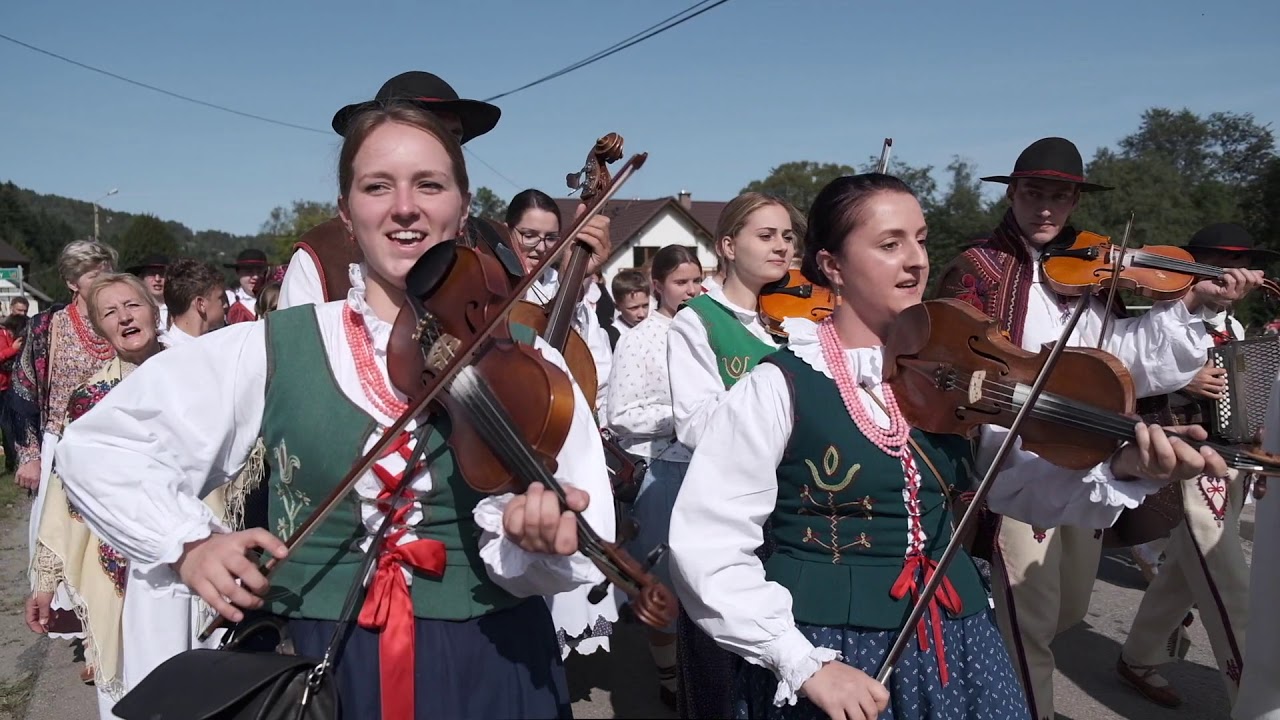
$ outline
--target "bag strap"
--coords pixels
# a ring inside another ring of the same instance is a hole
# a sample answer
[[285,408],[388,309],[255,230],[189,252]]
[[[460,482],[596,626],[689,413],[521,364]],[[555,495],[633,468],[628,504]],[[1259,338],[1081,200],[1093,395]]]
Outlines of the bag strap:
[[[320,661],[307,676],[307,690],[302,700],[304,706],[308,700],[309,696],[317,692],[324,679],[336,662],[359,612],[359,605],[367,590],[367,585],[389,529],[394,512],[387,512],[362,559],[361,566],[347,594],[333,634]],[[426,436],[431,428],[426,422],[414,430],[415,447],[406,464],[406,471],[395,489],[393,497],[398,497],[410,484],[416,474],[414,470],[423,459],[426,451]]]

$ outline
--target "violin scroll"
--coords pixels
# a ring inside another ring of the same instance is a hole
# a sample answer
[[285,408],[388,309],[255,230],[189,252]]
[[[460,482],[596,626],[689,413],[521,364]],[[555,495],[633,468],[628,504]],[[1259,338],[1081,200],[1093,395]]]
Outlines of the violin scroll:
[[608,186],[612,180],[608,168],[609,164],[622,158],[624,140],[618,133],[612,132],[599,138],[588,155],[584,167],[575,172],[566,175],[566,184],[570,189],[582,191],[580,197],[583,202],[588,203]]

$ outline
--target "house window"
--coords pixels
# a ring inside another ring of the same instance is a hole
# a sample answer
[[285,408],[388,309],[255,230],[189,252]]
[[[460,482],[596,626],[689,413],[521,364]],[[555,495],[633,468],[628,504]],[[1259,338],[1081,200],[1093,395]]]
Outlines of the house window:
[[[637,246],[632,248],[633,258],[633,268],[642,269],[647,271],[653,258],[661,248],[654,246]],[[684,246],[697,257],[698,251],[695,246]]]
[[649,263],[660,248],[652,246],[637,246],[632,249],[633,257],[633,262],[632,267],[638,269],[643,268],[647,268]]

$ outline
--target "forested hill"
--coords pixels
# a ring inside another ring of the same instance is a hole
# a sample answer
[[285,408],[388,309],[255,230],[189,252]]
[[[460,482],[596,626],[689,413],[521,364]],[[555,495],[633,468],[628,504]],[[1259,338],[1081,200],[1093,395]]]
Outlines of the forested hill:
[[[52,297],[65,299],[66,293],[57,278],[56,259],[62,247],[72,239],[93,237],[93,205],[88,202],[55,195],[37,193],[8,182],[0,183],[0,238],[31,259],[27,281]],[[262,235],[236,235],[214,230],[195,231],[181,223],[99,207],[99,238],[119,250],[122,268],[152,253],[192,257],[218,262],[232,258],[242,249],[252,246],[265,247]]]

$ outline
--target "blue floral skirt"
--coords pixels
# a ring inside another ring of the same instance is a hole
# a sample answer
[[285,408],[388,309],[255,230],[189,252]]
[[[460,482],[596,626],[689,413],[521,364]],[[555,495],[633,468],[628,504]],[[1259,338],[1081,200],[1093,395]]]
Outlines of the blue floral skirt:
[[[914,637],[889,678],[890,704],[877,720],[1030,720],[1030,711],[990,611],[963,618],[943,620],[943,634],[949,681],[943,686],[934,650],[921,651]],[[742,662],[734,686],[734,718],[760,718],[795,720],[825,720],[827,714],[802,696],[794,706],[774,707],[773,700],[778,682],[770,670]],[[799,629],[816,645],[842,651],[845,663],[875,677],[898,631],[866,630],[798,625]]]

